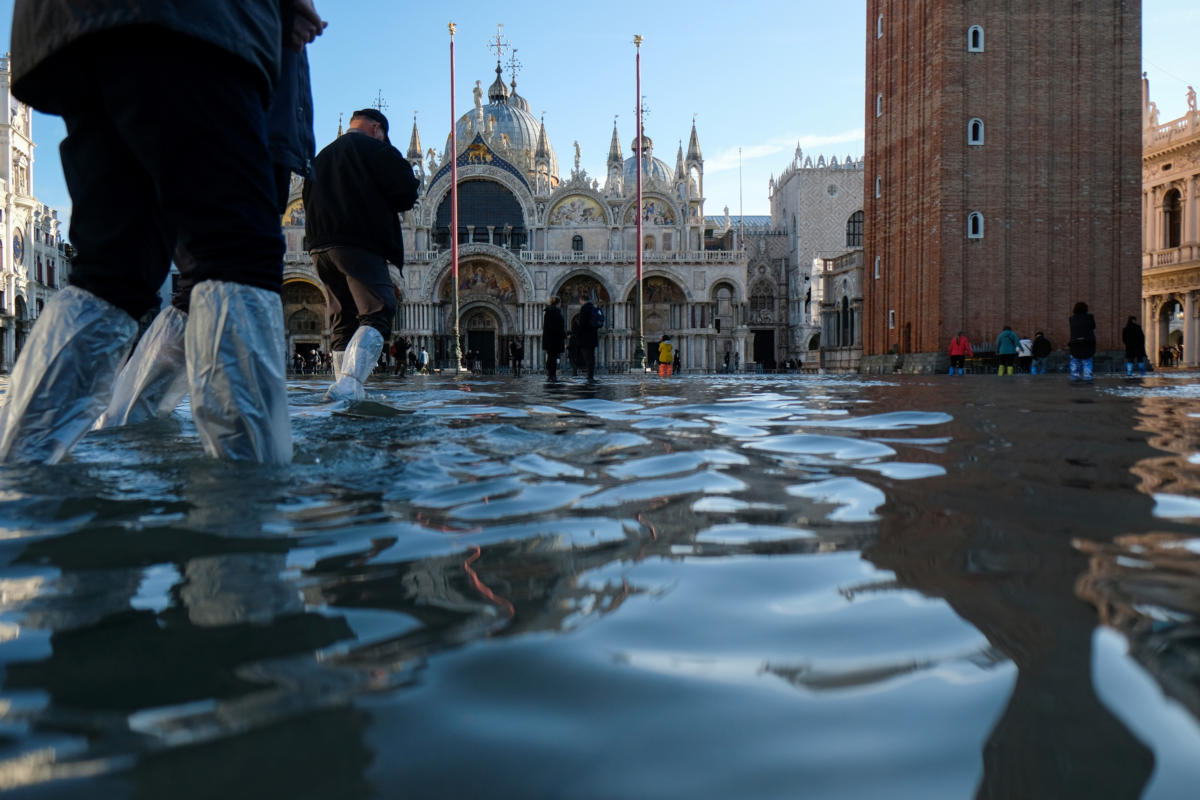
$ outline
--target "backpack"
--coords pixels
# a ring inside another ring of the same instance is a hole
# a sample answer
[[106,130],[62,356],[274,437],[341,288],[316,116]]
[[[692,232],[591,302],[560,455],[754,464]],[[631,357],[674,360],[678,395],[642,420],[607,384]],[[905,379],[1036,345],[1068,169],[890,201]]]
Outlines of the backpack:
[[597,306],[593,304],[591,307],[590,313],[588,321],[590,327],[598,329],[603,327],[605,323],[605,319],[603,311]]

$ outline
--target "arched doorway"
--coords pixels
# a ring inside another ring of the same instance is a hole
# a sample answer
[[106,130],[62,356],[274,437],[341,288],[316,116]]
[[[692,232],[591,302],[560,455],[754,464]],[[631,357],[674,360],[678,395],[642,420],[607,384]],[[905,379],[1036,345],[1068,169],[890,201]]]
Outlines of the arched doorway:
[[463,311],[463,327],[465,331],[465,346],[464,359],[471,368],[480,369],[486,373],[495,372],[498,349],[498,339],[501,328],[499,321],[493,311],[486,307],[479,306]]
[[297,279],[286,282],[282,287],[281,298],[287,331],[287,345],[291,360],[290,367],[297,372],[313,372],[320,368],[323,358],[329,351],[329,343],[327,333],[327,307],[323,290],[307,280]]
[[1184,316],[1184,307],[1176,298],[1171,297],[1162,305],[1158,317],[1158,332],[1159,352],[1147,354],[1161,366],[1175,366],[1181,363],[1185,321]]
[[560,301],[560,305],[564,312],[565,319],[569,330],[581,306],[580,299],[581,295],[603,310],[611,326],[611,315],[609,311],[611,304],[611,297],[599,280],[589,275],[575,275],[568,279],[558,288],[556,295]]
[[[645,326],[645,337],[648,349],[653,353],[654,349],[651,342],[657,342],[662,334],[690,327],[686,319],[686,297],[681,287],[670,279],[662,276],[650,276],[643,279],[643,295]],[[635,321],[632,327],[636,327],[637,309],[637,289],[635,284],[628,297],[629,318]]]

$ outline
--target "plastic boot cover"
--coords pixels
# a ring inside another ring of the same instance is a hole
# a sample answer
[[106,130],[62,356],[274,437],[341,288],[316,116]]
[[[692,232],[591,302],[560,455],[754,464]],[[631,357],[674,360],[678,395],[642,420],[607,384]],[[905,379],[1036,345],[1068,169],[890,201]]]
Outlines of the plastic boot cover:
[[331,351],[332,369],[335,381],[342,376],[342,364],[344,359],[345,351]]
[[115,377],[128,352],[137,330],[136,322],[125,312],[83,289],[69,285],[50,300],[36,323],[11,376],[8,403],[0,413],[0,461],[54,464],[66,455],[108,405]]
[[172,412],[188,392],[184,343],[187,314],[169,305],[157,315],[139,342],[117,378],[110,404],[95,424],[96,429],[132,424],[164,416]]
[[327,392],[324,398],[326,402],[338,400],[362,400],[365,396],[365,389],[363,385],[377,364],[382,351],[383,343],[382,334],[372,326],[359,327],[347,345],[342,363],[342,369],[335,382]]
[[281,300],[279,293],[233,282],[205,281],[196,285],[192,292],[185,336],[187,370],[193,416],[206,454],[217,458],[274,463],[290,463],[292,450],[285,375],[285,342]]

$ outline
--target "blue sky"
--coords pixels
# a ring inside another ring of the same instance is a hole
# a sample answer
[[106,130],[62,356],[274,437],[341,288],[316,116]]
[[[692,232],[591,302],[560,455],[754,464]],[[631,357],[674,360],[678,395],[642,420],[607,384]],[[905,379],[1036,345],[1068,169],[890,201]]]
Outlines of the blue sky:
[[[552,6],[539,2],[416,4],[377,0],[314,0],[331,27],[310,48],[318,148],[335,136],[339,116],[384,97],[396,145],[406,148],[415,110],[423,148],[442,150],[450,126],[448,21],[456,22],[456,110],[460,115],[471,108],[474,81],[491,84],[497,59],[489,47],[499,23],[519,62],[518,89],[545,123],[564,175],[571,169],[574,141],[580,142],[583,168],[602,181],[615,114],[625,156],[633,138],[636,97],[634,33],[642,35],[642,92],[647,107],[646,132],[655,144],[655,155],[673,166],[679,141],[686,143],[694,114],[705,162],[706,213],[717,215],[726,207],[747,214],[768,214],[767,179],[787,167],[797,143],[814,156],[859,157],[863,151],[865,3],[839,4],[809,0],[753,0],[717,6],[667,0],[654,3],[620,1]],[[1200,28],[1200,5],[1194,0],[1143,0],[1143,60],[1163,122],[1184,114],[1187,84],[1200,85],[1200,60],[1194,47],[1194,31]],[[57,117],[35,115],[35,189],[40,200],[67,214],[70,206],[57,157],[57,143],[65,133]],[[13,0],[0,0],[0,37],[8,40]],[[739,184],[738,148],[743,152]]]

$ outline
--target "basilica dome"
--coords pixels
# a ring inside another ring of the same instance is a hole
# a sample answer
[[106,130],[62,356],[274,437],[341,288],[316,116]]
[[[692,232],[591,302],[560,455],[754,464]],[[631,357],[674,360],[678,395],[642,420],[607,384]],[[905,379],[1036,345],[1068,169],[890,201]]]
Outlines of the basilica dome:
[[[501,68],[497,64],[495,81],[488,90],[488,102],[482,105],[482,90],[476,85],[476,106],[460,117],[455,125],[459,149],[463,148],[475,138],[476,133],[486,133],[491,125],[491,148],[508,160],[532,180],[535,174],[535,164],[542,124],[530,111],[528,102],[515,93],[515,81],[512,93],[501,78]],[[558,184],[559,170],[555,152],[547,136],[545,143],[552,183]],[[449,136],[446,150],[449,151]]]
[[[670,184],[673,180],[673,171],[665,162],[653,156],[653,144],[651,139],[643,134],[642,139],[644,146],[639,148],[636,138],[631,144],[631,151],[636,154],[640,150],[643,158],[641,170],[644,185],[652,179]],[[624,160],[623,174],[624,186],[629,189],[635,186],[637,166],[636,157],[632,156]]]

